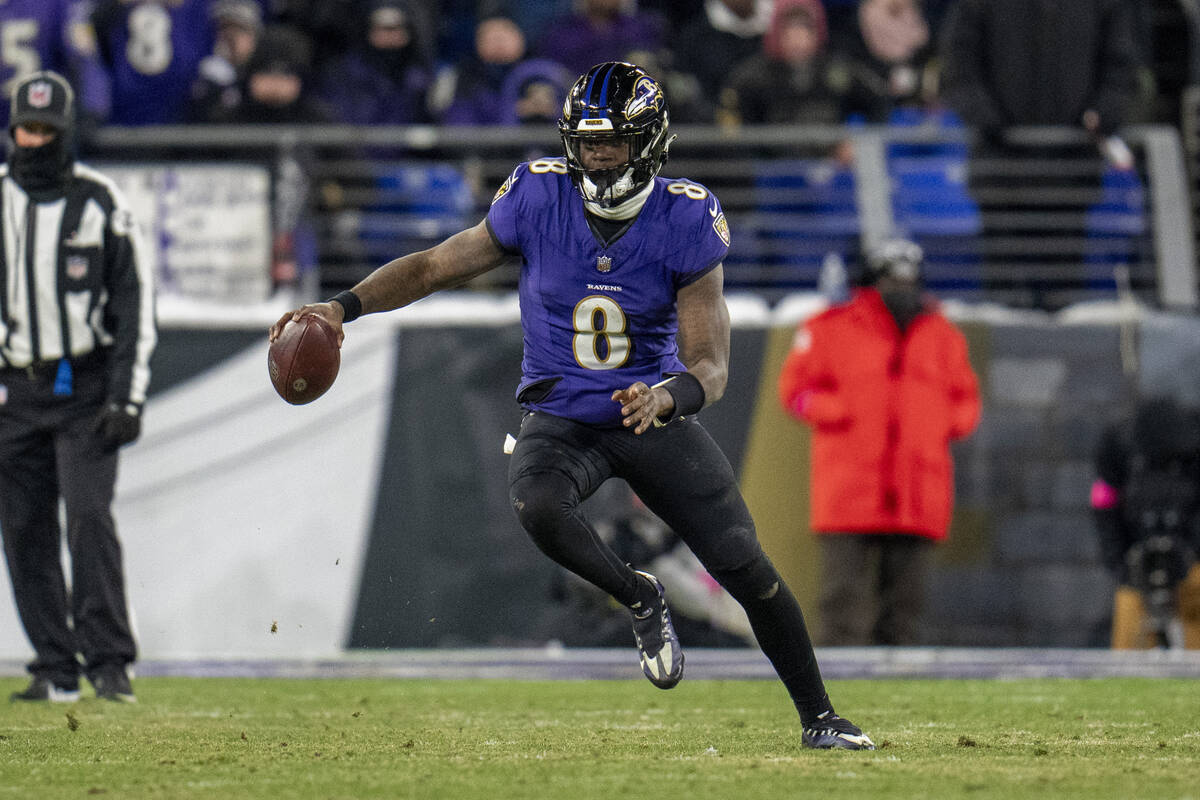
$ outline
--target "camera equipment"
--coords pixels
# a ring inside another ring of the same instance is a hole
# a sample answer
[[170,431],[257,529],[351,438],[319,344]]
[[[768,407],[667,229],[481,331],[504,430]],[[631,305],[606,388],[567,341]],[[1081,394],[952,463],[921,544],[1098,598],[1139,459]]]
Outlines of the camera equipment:
[[1152,469],[1141,472],[1131,489],[1128,499],[1128,517],[1137,538],[1125,555],[1130,584],[1142,593],[1146,605],[1148,624],[1162,645],[1167,645],[1167,630],[1175,615],[1177,589],[1196,560],[1195,531],[1200,514],[1197,506],[1198,492],[1194,477],[1181,471]]

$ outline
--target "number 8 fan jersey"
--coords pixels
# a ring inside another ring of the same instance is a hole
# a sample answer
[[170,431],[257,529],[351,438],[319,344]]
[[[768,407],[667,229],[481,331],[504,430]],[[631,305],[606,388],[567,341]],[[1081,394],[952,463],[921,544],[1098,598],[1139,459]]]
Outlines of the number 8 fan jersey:
[[166,124],[181,121],[200,62],[212,52],[214,35],[209,0],[103,0],[97,3],[92,19],[100,55],[111,75],[111,113],[107,122],[118,125]]
[[505,251],[522,256],[519,292],[524,351],[517,397],[523,407],[598,426],[621,427],[620,405],[611,399],[612,392],[640,380],[652,386],[669,375],[686,369],[678,358],[676,292],[720,265],[729,247],[728,225],[717,200],[703,185],[658,176],[644,206],[630,226],[606,244],[590,228],[582,199],[568,177],[564,158],[536,160],[518,165],[494,196],[486,221],[494,238]]

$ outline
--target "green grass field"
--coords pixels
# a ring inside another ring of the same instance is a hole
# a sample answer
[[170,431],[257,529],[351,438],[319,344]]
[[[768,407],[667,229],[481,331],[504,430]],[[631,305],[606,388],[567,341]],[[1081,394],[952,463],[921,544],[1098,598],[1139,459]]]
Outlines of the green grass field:
[[[817,752],[801,748],[798,721],[780,685],[772,681],[686,681],[668,693],[641,681],[333,680],[147,678],[136,681],[140,703],[127,706],[86,698],[72,705],[6,704],[0,724],[0,798],[448,798],[681,798],[983,798],[1200,798],[1200,681],[1165,679],[963,681],[939,680],[836,681],[828,684],[840,713],[862,725],[880,747],[874,752]],[[0,679],[4,695],[25,685],[22,679]]]

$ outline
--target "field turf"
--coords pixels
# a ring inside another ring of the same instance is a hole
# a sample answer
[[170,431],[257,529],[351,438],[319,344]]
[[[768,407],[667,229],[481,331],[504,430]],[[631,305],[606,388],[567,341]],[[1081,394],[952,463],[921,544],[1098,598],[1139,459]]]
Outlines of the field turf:
[[[660,800],[824,798],[1096,798],[1200,799],[1200,681],[1178,679],[899,680],[831,681],[829,687],[839,712],[863,726],[880,748],[873,752],[818,752],[801,748],[798,721],[780,685],[773,681],[686,681],[668,693],[640,681],[340,680],[177,678],[137,679],[138,704],[127,706],[86,698],[71,705],[6,703],[0,721],[0,798],[271,798],[487,798],[565,798],[654,798]],[[23,679],[0,679],[3,696],[24,686]]]

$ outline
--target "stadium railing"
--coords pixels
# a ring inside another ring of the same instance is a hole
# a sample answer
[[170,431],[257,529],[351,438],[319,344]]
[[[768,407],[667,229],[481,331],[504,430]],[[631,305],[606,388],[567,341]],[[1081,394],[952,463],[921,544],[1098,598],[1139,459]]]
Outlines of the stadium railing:
[[[726,270],[728,288],[757,292],[771,302],[795,292],[815,289],[831,265],[852,264],[865,244],[896,233],[917,239],[927,250],[929,284],[939,293],[959,299],[1048,309],[1125,294],[1156,307],[1191,310],[1198,306],[1190,164],[1178,130],[1167,126],[1138,126],[1122,132],[1135,157],[1134,170],[1109,167],[1083,132],[1061,128],[1022,128],[1007,130],[1003,146],[981,142],[972,132],[950,124],[875,126],[760,126],[736,130],[680,124],[665,173],[705,184],[720,198],[734,235]],[[178,126],[98,129],[90,139],[87,157],[107,161],[253,161],[302,164],[311,187],[306,223],[315,235],[323,293],[350,286],[379,264],[402,253],[428,246],[481,218],[498,187],[519,160],[558,156],[561,147],[553,128],[358,127],[330,126]],[[478,279],[477,289],[512,290],[518,277],[515,264]],[[854,151],[851,164],[833,158],[836,147],[849,141]]]

